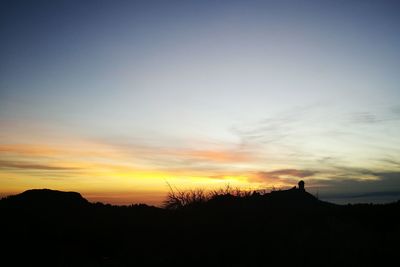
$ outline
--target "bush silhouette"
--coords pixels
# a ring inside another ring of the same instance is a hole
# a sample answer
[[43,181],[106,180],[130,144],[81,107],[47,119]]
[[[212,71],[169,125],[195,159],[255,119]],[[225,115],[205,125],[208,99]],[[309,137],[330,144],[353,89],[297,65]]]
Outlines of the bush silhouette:
[[220,199],[237,199],[246,198],[252,195],[252,191],[247,190],[243,190],[239,188],[233,188],[228,185],[224,188],[222,188],[215,190],[207,191],[203,189],[195,189],[183,191],[173,187],[168,184],[170,190],[167,194],[163,207],[167,209],[181,209],[179,208],[198,206],[206,203],[210,201],[214,201]]

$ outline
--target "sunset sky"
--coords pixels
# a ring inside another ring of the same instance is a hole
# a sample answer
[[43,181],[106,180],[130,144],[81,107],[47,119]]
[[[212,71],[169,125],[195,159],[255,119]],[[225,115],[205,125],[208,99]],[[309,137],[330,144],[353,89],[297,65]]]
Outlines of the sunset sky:
[[335,0],[301,1],[14,1],[0,1],[0,197],[34,188],[46,188],[69,191],[77,191],[90,200],[118,204],[142,202],[159,205],[168,190],[167,182],[181,190],[192,188],[219,188],[227,185],[250,189],[289,188],[303,178],[309,191],[323,199],[340,203],[364,201],[371,202],[385,202],[400,199],[400,1]]

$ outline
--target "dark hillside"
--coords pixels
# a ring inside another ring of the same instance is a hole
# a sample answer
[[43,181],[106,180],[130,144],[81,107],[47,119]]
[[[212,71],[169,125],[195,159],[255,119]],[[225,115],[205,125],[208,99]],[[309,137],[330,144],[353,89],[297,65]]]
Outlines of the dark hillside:
[[144,205],[114,206],[88,202],[77,193],[42,190],[30,190],[18,195],[6,198],[0,201],[2,239],[2,261],[8,266],[384,266],[386,261],[395,260],[400,246],[400,202],[383,205],[353,205],[341,206],[320,201],[304,190],[293,188],[293,189],[262,194],[256,192],[242,195],[228,192],[213,195],[209,198],[199,198],[197,202],[188,202],[184,205],[168,209],[163,209]]

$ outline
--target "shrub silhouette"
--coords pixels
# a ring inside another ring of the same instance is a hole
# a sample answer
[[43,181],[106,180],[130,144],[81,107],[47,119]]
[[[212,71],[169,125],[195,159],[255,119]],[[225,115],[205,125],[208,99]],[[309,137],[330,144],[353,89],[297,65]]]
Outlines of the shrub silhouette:
[[221,189],[207,191],[203,189],[194,189],[190,190],[182,191],[176,188],[175,189],[168,183],[169,189],[166,199],[163,204],[163,207],[167,209],[178,209],[186,207],[192,207],[207,203],[207,202],[219,199],[237,199],[246,198],[252,195],[252,191],[240,189],[239,187],[233,188],[228,185],[224,188],[219,188]]
[[209,197],[205,191],[201,189],[190,190],[186,191],[181,191],[177,189],[174,190],[171,188],[167,195],[166,199],[163,206],[167,209],[177,209],[185,207],[197,205],[206,202],[209,198]]

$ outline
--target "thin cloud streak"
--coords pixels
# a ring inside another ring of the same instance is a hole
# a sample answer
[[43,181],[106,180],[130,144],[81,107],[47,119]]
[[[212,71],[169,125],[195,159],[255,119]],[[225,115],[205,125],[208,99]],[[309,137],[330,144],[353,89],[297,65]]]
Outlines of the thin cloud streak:
[[74,170],[78,170],[80,168],[72,167],[63,167],[59,166],[47,165],[37,164],[24,162],[16,161],[15,162],[9,161],[0,161],[0,169],[13,169],[34,170],[43,170],[47,171],[48,170],[53,171],[57,170],[64,171]]

